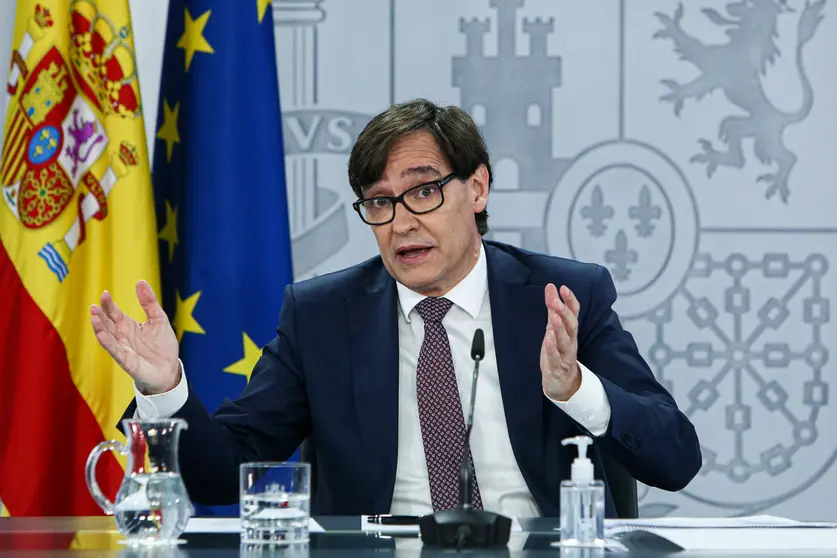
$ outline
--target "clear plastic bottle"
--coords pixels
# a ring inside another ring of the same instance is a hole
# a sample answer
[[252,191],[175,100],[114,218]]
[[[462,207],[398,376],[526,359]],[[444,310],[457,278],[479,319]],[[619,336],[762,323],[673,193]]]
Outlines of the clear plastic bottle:
[[587,447],[593,443],[589,436],[577,436],[562,440],[563,445],[574,444],[578,446],[579,456],[572,462],[571,479],[562,481],[560,492],[560,514],[561,546],[604,547],[604,482],[594,479],[594,470],[592,462],[587,456]]

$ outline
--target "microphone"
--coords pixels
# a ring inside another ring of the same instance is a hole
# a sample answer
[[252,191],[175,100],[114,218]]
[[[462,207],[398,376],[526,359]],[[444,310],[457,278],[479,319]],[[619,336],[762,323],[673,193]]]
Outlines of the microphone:
[[476,361],[475,366],[478,367],[478,362],[484,358],[485,347],[484,346],[484,334],[481,329],[477,329],[474,334],[471,351],[471,355],[472,359]]
[[485,349],[484,334],[482,329],[477,329],[474,334],[471,350],[471,358],[475,361],[473,374],[469,408],[466,423],[466,429],[464,446],[460,469],[459,499],[459,503],[462,508],[471,508],[473,497],[473,476],[468,457],[470,453],[470,438],[473,425],[473,417],[475,405],[475,400],[480,361],[484,358]]
[[439,511],[419,518],[421,539],[425,545],[446,548],[481,548],[506,546],[510,538],[511,524],[510,518],[491,512],[474,508],[472,504],[473,478],[469,459],[471,434],[480,361],[484,358],[485,351],[484,332],[477,328],[472,341],[471,356],[474,361],[474,368],[464,444],[459,477],[459,508]]

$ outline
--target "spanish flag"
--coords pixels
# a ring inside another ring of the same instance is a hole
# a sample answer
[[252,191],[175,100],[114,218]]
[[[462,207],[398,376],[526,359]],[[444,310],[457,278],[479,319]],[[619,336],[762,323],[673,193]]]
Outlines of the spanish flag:
[[[116,426],[133,394],[131,380],[98,344],[91,327],[89,309],[106,289],[134,319],[144,316],[135,292],[136,282],[145,278],[157,292],[159,288],[158,242],[134,43],[128,0],[18,0],[6,100],[7,108],[0,165],[0,453],[0,500],[11,516],[101,515],[85,484],[85,460],[95,444],[107,439],[125,440]],[[119,455],[108,451],[99,462],[96,476],[105,494],[112,499],[122,479],[124,463]]]

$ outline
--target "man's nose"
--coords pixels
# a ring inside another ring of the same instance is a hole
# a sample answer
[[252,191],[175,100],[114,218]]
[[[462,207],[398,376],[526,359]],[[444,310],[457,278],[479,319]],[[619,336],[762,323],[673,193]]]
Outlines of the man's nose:
[[395,203],[394,216],[392,223],[393,231],[397,234],[404,234],[418,227],[418,221],[415,215],[407,209],[400,203]]

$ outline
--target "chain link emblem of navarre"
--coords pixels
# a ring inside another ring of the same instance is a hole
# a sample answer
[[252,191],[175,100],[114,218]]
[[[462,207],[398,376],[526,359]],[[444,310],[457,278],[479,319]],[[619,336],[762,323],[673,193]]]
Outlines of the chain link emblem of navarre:
[[[435,511],[458,508],[459,473],[465,440],[465,425],[449,341],[442,320],[452,306],[449,299],[428,297],[421,301],[415,308],[425,323],[425,335],[418,358],[417,375],[417,395],[420,423],[428,471],[432,503]],[[482,509],[482,503],[472,457],[469,452],[473,483],[473,506]]]
[[71,206],[78,214],[70,225],[55,234],[54,240],[45,244],[38,254],[61,282],[69,272],[69,259],[86,238],[86,223],[91,219],[104,220],[107,215],[107,198],[119,179],[125,177],[139,161],[136,147],[123,139],[110,137],[105,123],[110,117],[125,121],[141,116],[141,108],[135,56],[128,26],[114,21],[100,10],[96,0],[71,0],[66,14],[58,14],[41,4],[35,5],[19,42],[14,47],[7,88],[11,98],[0,167],[0,185],[4,202],[21,225],[29,229],[41,229],[54,223]]

